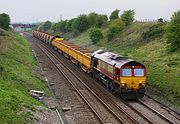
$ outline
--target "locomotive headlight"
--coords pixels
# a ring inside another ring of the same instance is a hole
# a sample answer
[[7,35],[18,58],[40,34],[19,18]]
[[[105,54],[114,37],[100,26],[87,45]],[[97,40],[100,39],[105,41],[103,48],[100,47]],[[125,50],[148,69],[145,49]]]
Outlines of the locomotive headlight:
[[142,84],[146,83],[144,82],[146,81],[141,81],[140,79],[139,83]]
[[126,83],[122,83],[123,88],[125,85],[126,87]]

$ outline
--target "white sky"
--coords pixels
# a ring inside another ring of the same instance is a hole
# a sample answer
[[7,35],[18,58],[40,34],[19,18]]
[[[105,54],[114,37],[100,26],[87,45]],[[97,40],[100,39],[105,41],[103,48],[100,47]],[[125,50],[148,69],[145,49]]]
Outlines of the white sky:
[[169,20],[172,14],[176,11],[180,10],[180,0],[0,0],[0,13],[5,13],[9,14],[11,18],[11,22],[40,22],[48,20],[56,22],[59,21],[61,16],[62,16],[63,20],[66,19],[70,19],[77,16],[81,14],[87,14],[91,12],[96,12],[98,13],[110,15],[110,14],[113,10],[118,9],[122,12],[123,10],[134,9],[136,13],[135,17],[137,20],[146,19],[157,19],[161,17],[167,20]]

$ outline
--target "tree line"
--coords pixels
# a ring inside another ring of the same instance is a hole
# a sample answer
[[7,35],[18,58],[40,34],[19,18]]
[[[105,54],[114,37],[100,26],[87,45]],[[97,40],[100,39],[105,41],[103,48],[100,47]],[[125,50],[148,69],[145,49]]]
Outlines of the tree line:
[[[68,33],[72,33],[73,36],[76,36],[83,32],[87,31],[87,29],[89,33],[89,37],[94,44],[98,42],[102,39],[106,37],[109,42],[115,38],[120,34],[122,33],[124,29],[125,29],[134,22],[135,18],[134,19],[135,14],[134,10],[124,10],[120,16],[120,10],[116,9],[111,13],[109,17],[106,15],[100,14],[93,12],[87,15],[84,14],[72,19],[68,20],[63,20],[59,22],[55,23],[49,22],[51,21],[46,21],[40,29],[44,31],[46,31],[50,30],[54,33],[57,34],[61,33],[62,34]],[[165,29],[159,29],[155,27],[152,27],[150,32],[144,33],[143,32],[142,38],[146,38],[150,36],[165,34],[165,37],[170,45],[170,49],[171,51],[175,51],[180,48],[180,11],[177,11],[172,15],[171,22],[167,24],[167,28]],[[102,33],[102,29],[100,28],[107,28],[107,31],[104,33]],[[162,18],[158,19],[159,24],[160,23],[164,23]],[[161,24],[157,26],[161,27]]]
[[49,21],[46,21],[41,28],[41,30],[46,31],[50,30],[50,28],[53,32],[54,33],[60,33],[64,34],[65,33],[72,32],[74,36],[75,36],[89,29],[89,36],[93,43],[95,43],[97,42],[104,37],[100,29],[100,28],[107,27],[108,27],[107,38],[110,40],[114,38],[119,33],[127,26],[133,23],[134,19],[135,12],[133,10],[129,10],[125,11],[119,16],[119,14],[120,10],[117,9],[113,11],[109,17],[109,20],[107,15],[100,14],[93,12],[87,15],[84,14],[70,20],[64,20],[53,24]]

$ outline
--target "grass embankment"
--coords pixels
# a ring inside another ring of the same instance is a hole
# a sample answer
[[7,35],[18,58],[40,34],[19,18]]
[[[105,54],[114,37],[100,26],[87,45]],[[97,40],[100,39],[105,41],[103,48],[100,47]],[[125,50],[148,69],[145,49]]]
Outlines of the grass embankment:
[[[180,72],[180,51],[175,52],[173,53],[169,53],[167,49],[168,43],[167,45],[166,40],[162,29],[166,28],[166,24],[152,23],[134,23],[134,24],[128,27],[124,30],[122,32],[119,36],[112,41],[107,41],[106,37],[103,39],[98,43],[94,45],[91,42],[88,36],[88,32],[86,32],[76,37],[69,40],[73,41],[73,42],[82,46],[88,47],[94,50],[101,48],[102,49],[107,49],[108,51],[112,51],[116,53],[120,54],[141,62],[145,64],[147,68],[148,78],[148,84],[158,89],[164,93],[167,100],[168,100],[172,103],[178,105],[176,106],[180,107]],[[103,33],[107,29],[102,29]]]
[[39,90],[43,90],[48,93],[48,90],[45,84],[38,77],[33,74],[33,69],[36,65],[36,61],[31,51],[30,44],[24,38],[13,33],[8,32],[1,29],[0,30],[0,123],[3,124],[16,124],[27,123],[31,121],[32,120],[30,120],[32,116],[30,112],[25,111],[24,109],[27,109],[34,110],[33,104],[34,105],[42,105],[42,103],[41,103],[30,96],[28,94],[29,90],[34,89]]

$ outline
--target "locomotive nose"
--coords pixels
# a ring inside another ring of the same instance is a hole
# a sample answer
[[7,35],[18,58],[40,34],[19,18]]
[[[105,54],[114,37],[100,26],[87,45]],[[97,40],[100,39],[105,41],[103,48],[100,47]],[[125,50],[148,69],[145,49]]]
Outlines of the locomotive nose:
[[131,89],[135,90],[138,89],[138,85],[133,81],[131,83]]
[[133,80],[131,84],[134,85],[134,84]]

